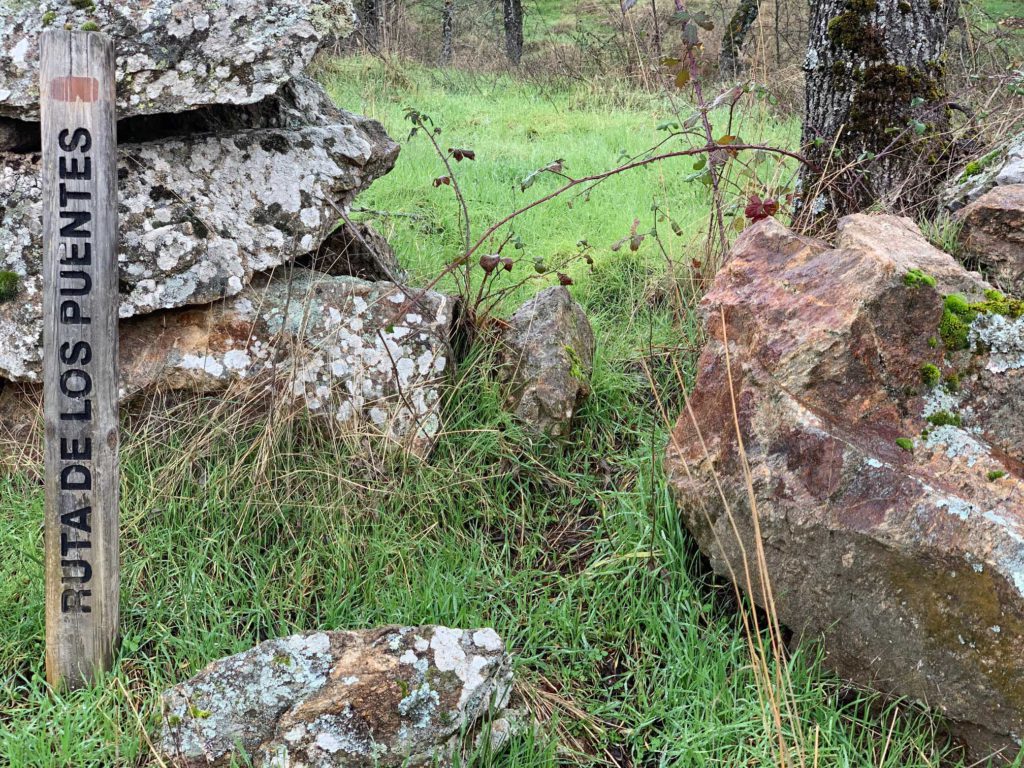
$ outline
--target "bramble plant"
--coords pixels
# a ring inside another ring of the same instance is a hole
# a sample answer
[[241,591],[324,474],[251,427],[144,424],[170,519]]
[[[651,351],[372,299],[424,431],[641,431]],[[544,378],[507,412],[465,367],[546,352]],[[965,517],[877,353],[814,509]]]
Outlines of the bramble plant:
[[[414,107],[406,107],[405,117],[411,124],[408,138],[426,137],[445,170],[431,182],[434,189],[451,189],[459,207],[462,250],[426,287],[431,289],[447,276],[454,277],[465,306],[465,318],[469,331],[486,325],[501,298],[532,280],[554,280],[563,286],[572,284],[568,267],[581,260],[593,265],[591,244],[581,239],[576,252],[549,264],[543,256],[532,256],[530,269],[523,269],[526,247],[513,226],[518,217],[570,192],[585,202],[589,193],[605,180],[632,170],[679,158],[693,158],[692,171],[685,180],[704,185],[710,192],[710,215],[705,258],[711,273],[729,246],[730,232],[740,232],[747,224],[778,215],[793,198],[796,171],[786,164],[808,162],[801,154],[778,147],[746,142],[733,132],[736,107],[747,97],[770,100],[768,89],[749,81],[732,86],[710,99],[705,96],[698,59],[701,29],[711,31],[715,25],[708,13],[690,11],[679,1],[670,23],[679,30],[678,52],[660,60],[665,75],[671,78],[675,89],[692,97],[685,111],[675,99],[675,117],[657,126],[666,136],[640,154],[620,157],[620,164],[606,171],[577,178],[570,173],[570,160],[560,157],[528,173],[517,185],[518,194],[525,194],[543,178],[553,176],[563,181],[557,188],[521,205],[475,235],[456,165],[478,159],[473,149],[446,147],[441,142],[442,129],[431,116]],[[655,205],[655,224],[645,231],[635,218],[629,232],[610,247],[616,252],[626,245],[635,252],[647,237],[658,238],[657,221],[667,221],[678,236],[682,228]],[[765,184],[761,177],[778,175],[789,176],[784,183]],[[679,149],[666,149],[669,144],[682,144]],[[623,13],[634,4],[623,3]]]

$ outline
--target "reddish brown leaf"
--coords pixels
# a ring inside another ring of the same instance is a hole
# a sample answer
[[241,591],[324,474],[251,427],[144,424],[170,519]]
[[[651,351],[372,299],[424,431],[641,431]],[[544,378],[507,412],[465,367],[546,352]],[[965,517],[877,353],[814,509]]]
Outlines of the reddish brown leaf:
[[747,218],[755,222],[775,215],[779,208],[778,202],[770,198],[762,200],[758,195],[754,194],[748,198],[748,203],[744,209],[744,213]]

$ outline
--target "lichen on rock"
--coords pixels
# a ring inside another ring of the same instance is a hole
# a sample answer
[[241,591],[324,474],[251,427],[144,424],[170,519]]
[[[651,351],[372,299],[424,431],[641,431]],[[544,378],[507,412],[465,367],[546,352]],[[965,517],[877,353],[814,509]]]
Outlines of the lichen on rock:
[[65,0],[42,0],[38,2],[8,3],[0,14],[0,38],[6,43],[0,51],[0,115],[30,121],[39,121],[38,67],[40,35],[45,28],[92,24],[115,39],[118,117],[182,112],[214,104],[248,105],[273,95],[286,83],[304,72],[325,37],[342,38],[353,30],[355,18],[351,0],[289,0],[282,2],[263,0],[156,0],[144,4],[98,0],[94,3],[76,3]]
[[560,286],[543,290],[515,311],[498,339],[498,376],[506,391],[505,405],[530,429],[556,437],[567,437],[575,413],[591,392],[590,380],[595,350],[595,336],[585,313],[574,301],[566,288]]
[[[119,148],[119,257],[122,318],[208,302],[240,293],[257,274],[287,263],[299,256],[317,250],[355,194],[392,167],[399,149],[378,123],[323,105],[324,95],[317,85],[303,81],[289,85],[289,99],[275,111],[268,127],[123,144]],[[16,381],[38,381],[41,374],[41,194],[37,155],[8,154],[0,178],[0,198],[5,199],[5,212],[0,222],[0,268],[18,273],[24,283],[23,301],[0,305],[0,377]]]
[[372,630],[315,632],[264,642],[256,648],[212,663],[195,677],[163,693],[163,730],[160,742],[161,754],[181,767],[224,766],[246,757],[260,768],[394,767],[444,764],[465,744],[471,745],[486,720],[510,724],[504,713],[511,691],[511,661],[494,630],[458,630],[437,626],[387,627]]

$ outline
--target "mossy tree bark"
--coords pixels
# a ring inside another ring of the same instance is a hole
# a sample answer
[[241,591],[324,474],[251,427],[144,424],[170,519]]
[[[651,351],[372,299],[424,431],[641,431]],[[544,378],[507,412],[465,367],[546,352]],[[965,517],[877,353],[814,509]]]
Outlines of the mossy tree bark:
[[806,98],[803,140],[808,157],[818,168],[805,168],[801,179],[804,198],[810,213],[840,216],[863,209],[879,201],[889,210],[904,211],[928,199],[939,179],[936,172],[945,146],[939,135],[949,122],[943,81],[943,59],[948,32],[957,15],[957,0],[814,0],[810,5],[810,39],[804,67],[806,75]]
[[722,73],[728,75],[735,75],[741,71],[740,52],[749,31],[757,19],[759,12],[759,0],[741,0],[729,22],[725,28],[722,39],[722,46],[719,63]]

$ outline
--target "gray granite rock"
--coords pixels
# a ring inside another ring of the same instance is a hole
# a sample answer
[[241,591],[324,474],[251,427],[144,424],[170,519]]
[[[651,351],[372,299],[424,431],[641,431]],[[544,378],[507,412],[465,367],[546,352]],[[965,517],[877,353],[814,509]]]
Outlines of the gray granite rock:
[[38,83],[39,41],[44,28],[69,26],[75,30],[90,22],[114,39],[116,54],[118,117],[181,112],[215,104],[252,105],[277,92],[283,84],[303,73],[324,37],[344,37],[354,28],[355,20],[351,0],[150,0],[146,2],[118,2],[114,0],[3,0],[0,9],[0,115],[38,122]]
[[975,161],[968,164],[946,189],[941,197],[946,208],[953,213],[977,200],[994,187],[1006,185],[1024,184],[1024,134],[1019,134],[1008,141],[1005,146],[999,147]]
[[251,650],[212,663],[197,676],[163,693],[162,756],[183,768],[229,765],[244,754],[258,768],[394,767],[445,764],[488,715],[500,724],[512,683],[511,661],[500,638],[492,629],[460,630],[433,625],[352,631],[313,632],[267,641]]
[[576,410],[589,395],[595,343],[594,335],[586,315],[563,286],[544,289],[520,307],[511,317],[499,340],[499,379],[506,386],[506,407],[530,428],[557,437],[567,437]]
[[[280,126],[238,129],[122,144],[119,149],[120,266],[122,290],[121,318],[206,302],[240,293],[257,272],[273,269],[317,248],[356,194],[392,167],[399,149],[377,122],[335,109],[317,85],[301,79],[289,85],[289,98],[258,117],[249,114],[247,125]],[[40,374],[41,312],[41,192],[38,181],[38,155],[0,153],[0,200],[5,209],[0,221],[0,270],[15,272],[20,278],[19,295],[0,304],[0,378],[18,381],[38,381]]]
[[[231,390],[236,399],[248,391],[253,402],[269,394],[273,402],[288,409],[296,404],[316,418],[328,419],[349,435],[379,435],[407,453],[423,457],[429,454],[441,426],[439,410],[442,395],[454,369],[450,338],[456,313],[456,300],[436,292],[400,288],[390,282],[368,282],[351,276],[334,276],[290,266],[277,270],[273,279],[262,276],[234,297],[205,306],[180,309],[122,321],[120,330],[119,395],[123,406],[165,393],[213,394]],[[41,439],[38,415],[40,384],[0,382],[0,456],[0,467],[16,464],[23,451],[37,445]]]

